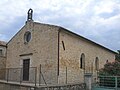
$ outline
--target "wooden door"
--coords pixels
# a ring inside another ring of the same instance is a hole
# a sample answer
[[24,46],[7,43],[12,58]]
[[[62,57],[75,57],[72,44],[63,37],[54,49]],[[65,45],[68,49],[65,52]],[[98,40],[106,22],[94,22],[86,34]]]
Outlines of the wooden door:
[[29,81],[29,69],[30,63],[30,59],[24,59],[23,62],[23,80],[25,81]]

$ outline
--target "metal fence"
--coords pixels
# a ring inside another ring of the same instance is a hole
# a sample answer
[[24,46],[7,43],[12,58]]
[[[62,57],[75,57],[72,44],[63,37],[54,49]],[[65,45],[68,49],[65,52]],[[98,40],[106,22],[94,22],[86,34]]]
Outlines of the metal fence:
[[98,76],[98,80],[94,85],[93,83],[93,87],[106,88],[110,88],[114,90],[120,90],[120,76]]
[[37,71],[37,68],[35,67],[30,67],[29,70],[29,80],[28,81],[24,81],[23,78],[23,68],[12,68],[0,69],[0,80],[4,80],[8,82],[16,82],[21,84],[22,83],[31,83],[36,85],[36,80],[37,76],[36,78],[37,73],[36,75]]
[[[61,84],[65,84],[66,86],[56,86],[48,87],[48,85],[54,85],[55,83],[55,86],[58,82],[58,76],[55,71],[55,73],[53,73],[55,69],[53,68],[55,67],[50,68],[46,68],[46,67],[42,65],[41,64],[39,68],[35,67],[30,67],[29,70],[29,80],[27,81],[26,82],[23,78],[23,72],[24,74],[23,68],[12,68],[0,69],[0,80],[3,80],[7,82],[11,82],[19,84],[24,84],[24,83],[28,85],[37,86],[44,86],[42,85],[47,86],[43,88],[47,88],[51,90],[53,90],[50,88],[61,88],[61,90],[67,90],[68,87],[69,88],[80,88],[84,85],[78,84],[70,86],[72,85],[66,85],[67,84],[69,83],[70,84],[70,78],[68,77],[71,77],[77,81],[79,81],[75,83],[80,83],[78,82],[82,79],[77,77],[80,77],[77,75],[75,76],[71,76],[73,75],[70,75],[74,73],[74,75],[76,74],[75,73],[75,72],[70,69],[72,68],[67,68],[67,66],[63,72],[62,71],[63,75],[62,73],[63,77],[62,80],[65,82]],[[66,89],[64,89],[65,87]]]
[[6,69],[0,69],[0,80],[6,80]]
[[114,87],[120,87],[120,76],[100,76],[98,77],[99,79],[99,85],[101,86]]
[[[54,84],[54,81],[56,85],[59,81],[60,81],[61,78],[62,81],[62,84],[68,84],[69,82],[69,84],[73,83],[71,84],[75,83],[79,83],[84,82],[84,71],[77,70],[81,73],[75,73],[77,72],[73,69],[71,68],[73,67],[64,67],[64,69],[60,70],[61,72],[59,73],[61,73],[60,77],[62,77],[59,79],[59,77],[56,73],[55,74],[53,70],[56,70],[53,68],[47,68],[47,71],[43,68],[46,68],[42,65],[41,64],[38,72],[39,74],[39,86],[45,84],[43,85],[47,85],[51,84],[52,81]],[[48,72],[46,73],[48,74],[44,73],[44,72]]]

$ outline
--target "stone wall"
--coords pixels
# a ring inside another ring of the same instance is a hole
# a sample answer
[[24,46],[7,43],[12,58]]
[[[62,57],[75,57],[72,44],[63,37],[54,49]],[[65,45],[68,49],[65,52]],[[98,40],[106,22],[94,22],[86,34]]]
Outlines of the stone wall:
[[[22,68],[23,66],[23,59],[30,59],[30,67],[37,67],[37,81],[39,81],[40,63],[41,65],[41,70],[45,80],[47,84],[55,84],[60,83],[58,84],[75,83],[83,83],[84,81],[84,73],[86,72],[90,72],[96,75],[95,64],[95,58],[98,57],[99,59],[99,68],[102,68],[103,66],[106,62],[106,60],[114,60],[114,55],[116,54],[96,44],[90,42],[90,41],[76,35],[68,31],[64,30],[61,29],[59,34],[59,28],[61,27],[54,26],[52,25],[42,24],[30,21],[31,22],[27,22],[25,26],[11,39],[7,45],[7,68]],[[85,55],[85,70],[80,68],[80,58],[82,53],[86,54]],[[24,38],[25,32],[27,32],[27,31],[31,32],[32,37],[30,41],[31,42],[25,43]],[[57,76],[58,74],[58,63],[59,65],[59,76]],[[44,83],[42,79],[41,83]],[[59,64],[58,62],[59,59]],[[59,45],[59,49],[58,47]]]
[[0,56],[0,69],[2,69],[6,67],[6,57],[4,57]]
[[[60,47],[60,68],[59,83],[66,83],[66,66],[67,68],[67,83],[73,83],[84,82],[84,72],[94,73],[92,74],[96,75],[95,64],[95,58],[98,57],[99,59],[99,68],[102,68],[106,62],[106,60],[110,60],[108,61],[114,60],[115,56],[115,53],[111,52],[108,50],[93,43],[92,43],[89,41],[83,38],[73,34],[67,31],[63,30],[61,30],[60,33],[60,43],[59,41]],[[85,55],[85,70],[80,68],[80,63],[81,65],[80,61],[81,55],[83,52]],[[64,42],[64,46],[63,44]]]
[[[0,53],[0,79],[4,79],[5,78],[5,68],[6,68],[6,46],[5,45],[4,46],[3,45],[0,45],[0,48],[3,51]],[[1,42],[1,41],[0,41]],[[1,43],[0,44],[1,44]]]
[[13,84],[7,83],[1,83],[0,81],[0,90],[35,90],[34,87],[22,85]]
[[[6,57],[6,45],[0,45],[0,50],[2,50],[1,54],[0,52],[0,57]],[[0,44],[1,44],[1,43],[0,42]]]
[[86,90],[86,85],[84,83],[78,84],[74,84],[60,85],[56,85],[42,86],[35,86],[23,84],[10,83],[8,82],[9,83],[1,82],[0,83],[0,90]]
[[[8,44],[7,53],[7,68],[22,68],[23,66],[23,59],[30,59],[30,67],[37,67],[37,81],[39,81],[39,73],[40,63],[42,66],[42,72],[46,81],[48,84],[53,83],[57,83],[57,72],[58,54],[58,27],[52,26],[46,24],[42,24],[33,22],[27,22],[25,26],[12,38]],[[32,36],[30,42],[26,43],[24,41],[24,35],[26,31],[30,31]]]
[[5,74],[6,70],[5,72],[6,64],[6,57],[0,57],[0,79],[5,79]]
[[[0,45],[0,50],[2,50],[0,54],[0,69],[2,69],[6,67],[6,46],[5,45],[3,46],[3,45]],[[1,41],[0,41],[1,42]],[[1,43],[0,44],[1,44]]]

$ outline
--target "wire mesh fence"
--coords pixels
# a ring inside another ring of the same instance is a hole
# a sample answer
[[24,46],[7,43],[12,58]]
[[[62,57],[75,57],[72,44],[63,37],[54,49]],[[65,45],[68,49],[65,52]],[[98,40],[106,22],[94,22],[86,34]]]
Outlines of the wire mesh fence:
[[20,82],[21,78],[22,70],[21,68],[10,68],[6,69],[7,71],[6,70],[7,77],[7,81],[11,81]]
[[[28,69],[20,68],[10,68],[0,69],[0,80],[3,80],[7,82],[14,82],[20,84],[24,84],[24,83],[26,84],[27,82],[27,85],[40,86],[56,85],[58,85],[59,81],[58,80],[57,69],[56,71],[55,67],[49,66],[49,69],[48,67],[44,65],[40,65],[40,67],[36,68],[38,67],[29,67],[29,69],[27,68]],[[75,82],[71,82],[74,81],[78,81],[76,82],[74,83],[77,83],[81,84],[84,78],[83,75],[84,77],[84,70],[82,73],[76,74],[77,71],[73,71],[75,70],[67,67],[65,68],[63,68],[65,69],[60,71],[65,73],[62,73],[60,78],[59,80],[63,81],[62,85],[63,84],[66,85],[66,84],[70,83],[68,84],[72,83],[72,84]],[[79,88],[79,85],[75,86],[72,86],[74,87],[66,86],[62,88]],[[58,87],[53,87],[56,88],[61,88],[57,86]],[[26,73],[25,70],[28,70]],[[60,89],[63,90],[65,89]],[[80,71],[79,69],[78,71]]]
[[119,87],[120,89],[120,76],[100,76],[98,77],[99,79],[99,86],[110,87]]
[[[35,67],[30,67],[29,70],[29,79],[28,81],[24,81],[23,78],[23,68],[12,68],[0,69],[0,72],[3,74],[0,74],[0,80],[4,80],[8,82],[8,84],[4,83],[5,82],[0,82],[0,90],[15,90],[13,89],[22,90],[20,89],[25,90],[85,90],[86,88],[85,84],[84,83],[78,84],[66,84],[60,85],[56,84],[56,85],[51,84],[51,85],[46,82],[48,82],[47,80],[49,79],[46,79],[45,74],[44,75],[41,65],[39,70],[38,68],[39,74],[39,78],[38,76],[39,81],[37,81],[37,68]],[[67,75],[67,67],[66,69],[66,77]],[[31,86],[31,83],[33,83],[33,86]],[[23,83],[28,83],[24,85],[23,84]],[[44,83],[44,85],[40,85],[43,83]],[[49,75],[52,75],[52,71],[51,74]],[[67,78],[66,81],[67,83]],[[10,83],[13,82],[15,83]],[[22,87],[21,85],[22,83]],[[18,83],[20,84],[17,84]]]
[[27,83],[32,83],[36,85],[36,80],[37,76],[36,78],[37,68],[35,67],[30,67],[29,70],[28,77],[27,75],[28,80],[23,80],[24,75],[23,70],[25,69],[21,68],[12,68],[0,69],[0,80],[4,80],[8,82],[17,82],[22,83],[26,82]]
[[99,89],[103,90],[101,89],[108,90],[120,90],[120,76],[98,76],[98,80],[95,84],[94,82],[92,86],[93,90],[97,90]]
[[6,69],[0,69],[0,80],[6,80]]

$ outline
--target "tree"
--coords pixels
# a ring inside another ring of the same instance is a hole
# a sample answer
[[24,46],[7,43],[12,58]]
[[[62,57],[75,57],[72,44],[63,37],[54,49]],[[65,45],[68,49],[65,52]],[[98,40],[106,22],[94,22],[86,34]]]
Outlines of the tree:
[[[115,79],[116,81],[115,77],[108,77],[111,76],[120,76],[120,50],[118,50],[118,52],[115,57],[115,61],[113,62],[107,62],[104,66],[104,68],[100,69],[99,74],[99,76],[103,76],[104,77],[99,77],[100,79],[100,85],[102,86],[115,87]],[[117,78],[118,87],[120,87],[120,77]]]
[[120,76],[120,50],[118,50],[118,52],[115,56],[115,61],[113,62],[107,62],[104,66],[104,68],[100,69],[99,74],[100,75],[102,75],[107,76],[105,75],[114,76]]
[[104,65],[104,69],[103,67],[99,72],[99,75],[108,76],[120,76],[120,62],[116,60],[117,61],[111,62],[109,62]]
[[[100,85],[103,86],[111,87],[115,87],[115,81],[116,83],[115,79],[116,80],[114,76],[120,76],[120,62],[116,60],[117,61],[111,62],[109,62],[104,65],[104,68],[101,69],[99,73]],[[120,87],[120,77],[117,78],[118,87]],[[112,76],[114,77],[111,77]]]

